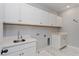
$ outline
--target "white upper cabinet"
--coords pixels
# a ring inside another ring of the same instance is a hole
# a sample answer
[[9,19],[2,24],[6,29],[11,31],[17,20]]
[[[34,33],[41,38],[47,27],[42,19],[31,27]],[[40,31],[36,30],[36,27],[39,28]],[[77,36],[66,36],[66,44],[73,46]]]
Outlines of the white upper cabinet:
[[58,16],[57,15],[56,26],[61,27],[63,26],[63,22],[62,17]]
[[0,3],[0,19],[3,19],[4,15],[4,4],[2,3]]
[[57,20],[58,18],[57,19],[58,16],[51,13],[49,13],[40,9],[36,8],[26,4],[22,4],[21,7],[21,20],[24,20],[25,24],[39,25],[46,26],[59,26],[59,24],[57,24],[59,20]]
[[31,25],[39,24],[40,20],[39,21],[40,16],[37,12],[39,11],[34,8],[30,6],[25,4],[21,4],[21,21],[22,19],[24,23],[27,24],[33,24]]
[[60,27],[61,20],[59,23],[60,18],[59,20],[58,16],[51,13],[49,13],[40,9],[39,9],[35,7],[33,7],[27,4],[21,3],[15,3],[11,4],[13,3],[7,3],[9,4],[5,4],[5,15],[4,22],[9,23],[22,24],[35,25],[48,26],[56,26]]
[[18,21],[19,19],[20,14],[18,13],[20,13],[19,9],[19,7],[20,9],[19,4],[15,3],[6,3],[5,6],[5,15],[4,22],[11,23],[17,23],[17,19]]
[[63,21],[62,22],[62,17],[52,14],[49,14],[50,18],[49,16],[49,25],[52,26],[58,27],[62,27]]
[[56,24],[57,16],[53,14],[49,14],[49,20],[48,18],[49,22],[49,25],[52,26],[56,26]]
[[48,13],[47,13],[44,11],[43,11],[40,9],[30,6],[26,4],[22,4],[21,7],[21,19],[24,20],[27,24],[40,25],[46,25],[48,22]]

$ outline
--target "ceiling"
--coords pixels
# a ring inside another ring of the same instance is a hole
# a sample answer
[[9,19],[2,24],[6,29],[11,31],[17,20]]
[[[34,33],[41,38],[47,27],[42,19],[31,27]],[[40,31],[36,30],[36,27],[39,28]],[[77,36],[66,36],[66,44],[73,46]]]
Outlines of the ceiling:
[[[45,10],[49,12],[51,12],[55,11],[56,13],[60,13],[67,10],[71,8],[79,7],[79,3],[28,3],[31,5]],[[67,6],[71,6],[69,8],[65,7]]]

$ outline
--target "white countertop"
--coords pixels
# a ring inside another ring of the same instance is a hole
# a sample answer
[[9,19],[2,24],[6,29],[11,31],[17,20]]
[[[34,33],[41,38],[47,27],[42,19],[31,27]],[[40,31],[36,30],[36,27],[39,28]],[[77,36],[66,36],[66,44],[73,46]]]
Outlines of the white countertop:
[[[9,38],[4,40],[0,42],[0,48],[10,47],[11,46],[15,46],[20,44],[24,44],[27,43],[25,44],[29,43],[37,41],[35,40],[37,39],[33,38],[30,37],[24,40],[27,40],[23,42],[13,43],[14,40]],[[15,40],[16,40],[16,39],[15,38]]]

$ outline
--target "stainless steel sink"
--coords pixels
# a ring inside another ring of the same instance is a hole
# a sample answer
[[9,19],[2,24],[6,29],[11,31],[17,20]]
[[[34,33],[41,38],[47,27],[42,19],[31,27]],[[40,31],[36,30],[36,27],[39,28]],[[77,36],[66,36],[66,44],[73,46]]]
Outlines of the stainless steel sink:
[[24,39],[20,39],[22,40],[14,40],[13,43],[25,42],[27,40]]

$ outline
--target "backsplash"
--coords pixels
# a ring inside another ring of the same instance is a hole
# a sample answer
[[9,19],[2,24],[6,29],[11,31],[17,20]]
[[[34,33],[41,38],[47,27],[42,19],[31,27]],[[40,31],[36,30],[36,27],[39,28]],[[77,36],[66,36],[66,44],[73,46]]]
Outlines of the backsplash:
[[[51,39],[51,35],[52,33],[56,33],[59,32],[59,28],[55,28],[51,27],[53,28],[49,27],[44,27],[30,26],[16,25],[4,24],[4,30],[3,31],[4,41],[6,37],[16,37],[17,39],[18,35],[18,33],[19,31],[22,36],[29,35],[32,37],[37,39],[37,49],[45,47],[49,45],[49,43],[51,45],[51,41],[52,43]],[[50,41],[50,43],[49,42],[47,41]],[[50,39],[50,40],[47,40],[49,39]],[[28,39],[28,38],[27,37],[27,39]],[[13,40],[14,40],[14,39],[13,38]]]

